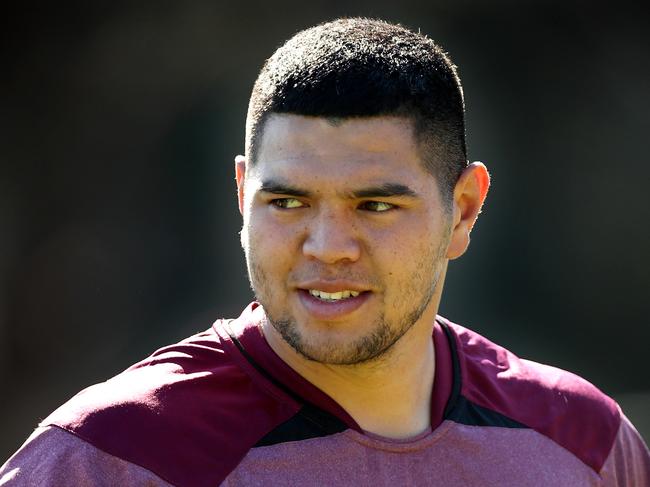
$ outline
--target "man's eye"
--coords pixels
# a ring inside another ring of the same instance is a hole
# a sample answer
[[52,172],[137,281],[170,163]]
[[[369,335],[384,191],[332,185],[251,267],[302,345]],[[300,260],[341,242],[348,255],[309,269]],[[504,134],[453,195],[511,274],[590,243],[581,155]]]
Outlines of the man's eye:
[[395,205],[389,203],[378,201],[368,201],[361,204],[360,208],[367,211],[376,212],[385,212],[395,208]]
[[303,207],[305,205],[301,201],[295,198],[280,198],[270,201],[275,206],[285,209],[290,209]]

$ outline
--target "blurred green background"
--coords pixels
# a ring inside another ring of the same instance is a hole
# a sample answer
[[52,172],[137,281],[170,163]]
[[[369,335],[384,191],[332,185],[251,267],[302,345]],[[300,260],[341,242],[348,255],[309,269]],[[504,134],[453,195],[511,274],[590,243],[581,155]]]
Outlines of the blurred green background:
[[0,85],[0,463],[19,446],[39,420],[81,388],[110,377],[161,346],[207,328],[215,318],[236,316],[251,299],[238,237],[240,225],[234,190],[233,156],[242,152],[247,99],[259,67],[280,43],[299,29],[339,16],[361,15],[384,18],[418,29],[443,44],[459,67],[466,95],[470,159],[484,161],[492,172],[493,186],[467,256],[451,264],[440,314],[479,331],[522,356],[576,371],[618,400],[647,439],[650,435],[650,381],[648,373],[650,262],[648,131],[650,127],[650,36],[641,2],[431,0],[382,3],[366,0],[257,2],[196,1],[15,3],[3,5]]

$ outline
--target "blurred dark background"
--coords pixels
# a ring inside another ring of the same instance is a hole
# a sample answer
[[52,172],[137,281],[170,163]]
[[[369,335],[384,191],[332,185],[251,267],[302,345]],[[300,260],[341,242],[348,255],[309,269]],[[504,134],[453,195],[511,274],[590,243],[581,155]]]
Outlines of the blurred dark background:
[[39,420],[84,386],[106,379],[163,345],[207,328],[215,318],[236,316],[251,298],[238,239],[240,222],[235,200],[233,156],[242,152],[247,98],[260,65],[282,41],[301,28],[342,15],[375,16],[402,23],[441,41],[459,67],[466,94],[470,158],[485,161],[493,175],[492,190],[467,255],[451,264],[441,313],[484,334],[524,356],[578,372],[619,401],[647,439],[650,434],[650,381],[648,373],[650,262],[648,131],[650,127],[650,35],[641,3],[556,1],[405,0],[384,5],[370,0],[335,1],[273,2],[25,2],[2,5],[0,39],[0,464],[19,446]]

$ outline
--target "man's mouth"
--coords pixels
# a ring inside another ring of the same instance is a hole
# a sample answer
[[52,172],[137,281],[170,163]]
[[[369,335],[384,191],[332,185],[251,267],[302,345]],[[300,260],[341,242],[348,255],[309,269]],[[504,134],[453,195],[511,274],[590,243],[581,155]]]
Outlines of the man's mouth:
[[323,291],[316,289],[308,289],[309,294],[323,301],[329,302],[338,301],[343,299],[347,299],[351,297],[357,297],[361,292],[350,290],[344,290],[336,292],[331,293]]
[[298,287],[298,294],[302,305],[312,318],[319,320],[331,322],[339,321],[344,319],[364,305],[370,298],[372,294],[372,289],[365,288],[354,283],[313,282],[304,284],[304,287]]

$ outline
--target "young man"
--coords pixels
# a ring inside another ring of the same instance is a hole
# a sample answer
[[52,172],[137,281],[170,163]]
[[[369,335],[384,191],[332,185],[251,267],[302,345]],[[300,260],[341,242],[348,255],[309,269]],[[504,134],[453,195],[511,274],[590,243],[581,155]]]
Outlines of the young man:
[[0,471],[0,485],[424,485],[447,486],[650,485],[650,456],[646,446],[614,401],[580,378],[565,371],[523,360],[473,332],[436,315],[448,262],[464,253],[490,183],[485,166],[466,162],[463,97],[456,70],[442,50],[426,37],[381,21],[347,18],[309,29],[294,36],[266,62],[253,89],[247,121],[246,156],[236,157],[236,178],[243,223],[242,242],[256,299],[237,320],[219,320],[208,331],[161,350],[107,382],[86,389],[47,418]]

